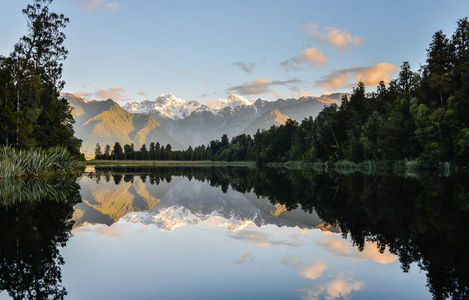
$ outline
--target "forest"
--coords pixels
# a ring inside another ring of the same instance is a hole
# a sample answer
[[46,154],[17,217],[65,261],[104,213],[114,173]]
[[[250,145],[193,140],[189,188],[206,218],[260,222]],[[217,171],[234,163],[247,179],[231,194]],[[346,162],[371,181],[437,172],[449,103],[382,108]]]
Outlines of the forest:
[[427,51],[426,63],[415,73],[408,62],[403,63],[397,77],[387,85],[381,81],[375,91],[367,91],[361,82],[355,87],[349,97],[344,97],[340,106],[335,104],[325,107],[317,117],[305,119],[300,123],[290,119],[282,126],[273,126],[268,130],[257,131],[253,136],[243,134],[230,139],[224,134],[221,139],[212,141],[206,146],[204,145],[182,151],[173,151],[170,145],[162,145],[152,142],[148,149],[145,144],[139,149],[134,149],[134,145],[106,145],[104,149],[98,144],[95,151],[96,159],[179,160],[255,161],[261,164],[294,160],[309,162],[332,162],[349,161],[355,163],[367,161],[413,161],[427,167],[433,167],[443,162],[455,165],[467,166],[469,159],[467,148],[469,144],[469,20],[465,18],[457,21],[457,28],[449,38],[441,30],[435,33]]

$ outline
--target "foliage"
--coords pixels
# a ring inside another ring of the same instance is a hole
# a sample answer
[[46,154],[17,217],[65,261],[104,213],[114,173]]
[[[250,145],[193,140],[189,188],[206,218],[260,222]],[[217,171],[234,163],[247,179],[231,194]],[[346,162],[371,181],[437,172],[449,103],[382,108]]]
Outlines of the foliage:
[[73,156],[69,153],[67,149],[59,146],[55,148],[45,149],[40,148],[32,150],[18,150],[7,146],[0,149],[0,178],[11,178],[23,176],[37,176],[49,172],[59,172],[66,173],[70,171],[75,160]]
[[43,147],[47,148],[59,145],[65,147],[76,156],[80,155],[79,150],[82,141],[74,137],[73,125],[74,121],[70,106],[66,100],[60,97],[60,91],[65,83],[61,80],[62,70],[62,62],[66,57],[68,52],[63,45],[65,35],[62,30],[68,22],[68,18],[61,14],[57,14],[49,10],[52,0],[34,0],[33,4],[28,5],[23,11],[27,22],[27,34],[20,38],[13,51],[8,57],[0,56],[0,145],[14,146],[19,149],[30,149],[36,147]]

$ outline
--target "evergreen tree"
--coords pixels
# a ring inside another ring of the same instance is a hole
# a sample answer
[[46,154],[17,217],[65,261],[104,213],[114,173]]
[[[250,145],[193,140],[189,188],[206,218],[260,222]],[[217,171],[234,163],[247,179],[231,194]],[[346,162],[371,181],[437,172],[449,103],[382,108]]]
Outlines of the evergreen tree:
[[62,32],[69,20],[62,14],[57,14],[50,11],[49,6],[53,0],[34,0],[33,4],[28,5],[23,11],[27,21],[27,34],[21,38],[8,58],[0,57],[0,98],[2,102],[2,125],[0,129],[0,143],[13,145],[19,148],[29,148],[35,146],[50,147],[59,145],[66,146],[72,153],[79,155],[81,140],[74,138],[73,121],[70,105],[59,94],[65,83],[61,81],[62,69],[62,61],[66,58],[68,51],[62,46],[66,35]]
[[102,151],[101,147],[99,143],[96,144],[95,153],[95,159],[100,159],[102,155]]

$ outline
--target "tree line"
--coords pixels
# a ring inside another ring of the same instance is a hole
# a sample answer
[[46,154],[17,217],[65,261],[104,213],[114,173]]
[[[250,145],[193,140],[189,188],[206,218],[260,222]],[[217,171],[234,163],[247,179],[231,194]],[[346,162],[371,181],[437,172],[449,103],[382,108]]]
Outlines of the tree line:
[[212,141],[206,146],[191,147],[183,151],[172,151],[170,144],[165,147],[152,143],[149,150],[144,144],[139,151],[135,151],[132,145],[120,146],[117,142],[112,150],[107,144],[104,153],[100,153],[100,147],[96,148],[96,157],[103,159],[221,160],[226,161],[256,161],[261,164],[269,162],[282,162],[290,160],[315,161],[335,161],[348,160],[354,162],[369,160],[392,161],[408,159],[415,159],[433,165],[439,162],[452,162],[466,165],[469,161],[469,68],[469,25],[468,18],[457,20],[457,29],[450,38],[441,31],[435,33],[427,51],[427,63],[416,72],[412,71],[409,62],[404,62],[397,77],[387,85],[381,81],[375,91],[369,92],[361,82],[355,87],[349,97],[344,97],[340,106],[335,104],[325,107],[316,118],[305,119],[300,123],[289,119],[284,125],[274,126],[267,130],[258,131],[252,136],[243,134],[229,139],[226,134],[219,140]]

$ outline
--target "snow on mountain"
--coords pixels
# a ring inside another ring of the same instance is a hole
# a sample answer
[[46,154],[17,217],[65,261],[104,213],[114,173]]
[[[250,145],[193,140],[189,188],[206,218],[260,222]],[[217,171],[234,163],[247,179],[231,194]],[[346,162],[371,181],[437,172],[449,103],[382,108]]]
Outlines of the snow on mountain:
[[223,99],[213,99],[208,101],[207,106],[212,109],[222,109],[228,107],[234,108],[239,106],[246,105],[250,105],[254,104],[256,100],[249,100],[241,96],[235,94],[231,94],[231,95]]
[[136,102],[130,102],[123,106],[123,108],[132,113],[138,113],[156,115],[162,116],[174,120],[184,119],[196,111],[200,113],[206,111],[207,111],[217,116],[217,111],[227,108],[231,108],[234,109],[241,106],[247,106],[255,104],[257,100],[249,100],[239,95],[233,94],[223,99],[215,99],[209,100],[207,104],[202,104],[195,100],[186,100],[175,97],[172,93],[163,94],[156,98],[155,101],[145,100],[140,103]]
[[175,97],[172,93],[166,93],[168,94],[163,94],[154,100],[156,101],[145,100],[140,103],[136,102],[130,102],[123,106],[123,108],[130,112],[135,113],[151,114],[160,115],[167,118],[174,120],[183,119],[190,115],[194,111],[202,105],[202,104],[195,100],[186,100],[179,98]]

